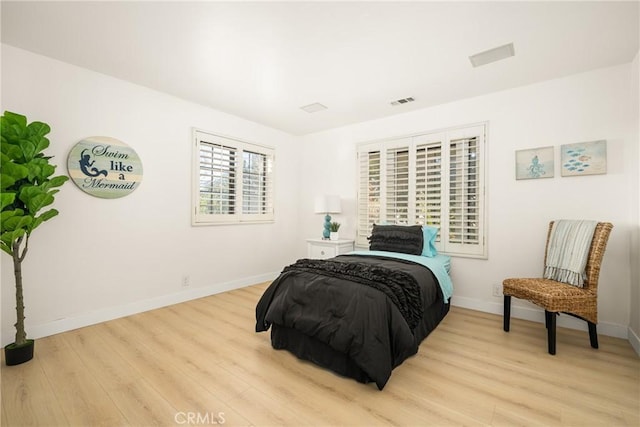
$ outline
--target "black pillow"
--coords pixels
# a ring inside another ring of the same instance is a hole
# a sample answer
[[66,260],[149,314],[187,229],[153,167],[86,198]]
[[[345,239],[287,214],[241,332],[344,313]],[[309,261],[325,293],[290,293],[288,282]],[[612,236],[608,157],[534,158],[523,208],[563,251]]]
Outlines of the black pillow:
[[370,243],[370,250],[375,251],[384,251],[397,252],[417,255],[421,255],[423,248],[423,235],[422,226],[418,225],[413,226],[391,225],[378,225],[374,224],[371,236],[368,239]]

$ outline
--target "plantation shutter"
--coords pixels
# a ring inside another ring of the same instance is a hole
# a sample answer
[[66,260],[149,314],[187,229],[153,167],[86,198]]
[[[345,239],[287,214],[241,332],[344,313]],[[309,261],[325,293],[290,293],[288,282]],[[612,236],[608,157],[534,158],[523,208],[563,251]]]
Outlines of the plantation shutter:
[[484,197],[484,175],[483,162],[486,124],[481,124],[409,137],[366,144],[358,146],[359,183],[358,190],[358,224],[356,244],[360,246],[368,246],[367,238],[370,234],[374,223],[390,224],[429,225],[440,228],[435,245],[439,251],[451,255],[478,257],[486,257]]
[[469,128],[463,132],[451,133],[449,140],[448,168],[449,172],[449,186],[447,194],[447,237],[445,246],[448,253],[478,255],[484,253],[484,245],[483,204],[480,199],[484,189],[483,174],[481,170],[481,144],[484,138],[483,129]]
[[369,235],[374,223],[379,223],[380,219],[381,176],[381,155],[380,150],[372,147],[368,150],[358,152],[359,174],[358,203],[358,225],[357,230],[356,243],[362,246],[368,246],[368,242],[367,238]]
[[389,224],[408,224],[409,218],[409,191],[410,179],[409,175],[410,171],[409,147],[406,145],[386,150],[386,175],[385,188],[386,204],[384,209],[385,215],[384,214],[385,221]]
[[202,141],[199,150],[200,162],[199,171],[199,181],[200,185],[199,196],[199,212],[202,214],[231,215],[235,213],[236,204],[235,189],[236,178],[235,174],[236,152],[235,148],[211,142]]
[[[441,223],[442,199],[442,169],[443,135],[433,135],[417,137],[416,142],[415,214],[414,223],[422,225],[431,225],[439,228]],[[436,241],[440,243],[440,232]]]
[[205,224],[273,221],[274,215],[274,193],[273,170],[275,153],[273,149],[197,130],[194,130],[195,150],[194,167],[197,172],[194,177],[194,205],[192,221],[194,225]]
[[273,203],[273,183],[272,178],[273,156],[267,153],[262,153],[247,151],[243,151],[242,192],[242,209],[243,219],[249,219],[256,217],[272,216],[274,210]]

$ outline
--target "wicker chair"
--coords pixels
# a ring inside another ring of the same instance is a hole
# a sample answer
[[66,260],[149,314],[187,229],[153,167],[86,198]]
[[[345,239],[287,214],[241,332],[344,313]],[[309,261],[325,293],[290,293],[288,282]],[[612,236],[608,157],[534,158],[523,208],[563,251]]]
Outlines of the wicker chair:
[[[548,343],[548,353],[554,355],[556,351],[556,316],[560,313],[568,314],[586,321],[588,325],[591,346],[598,349],[598,344],[596,327],[597,321],[597,288],[601,264],[609,235],[613,227],[612,223],[600,222],[596,227],[591,244],[586,265],[585,287],[581,288],[552,280],[540,278],[511,278],[503,280],[504,307],[503,328],[508,333],[510,326],[511,297],[514,297],[527,300],[545,309],[545,324],[547,329]],[[548,252],[548,245],[553,225],[551,221],[547,236],[547,247],[545,251],[545,265]]]

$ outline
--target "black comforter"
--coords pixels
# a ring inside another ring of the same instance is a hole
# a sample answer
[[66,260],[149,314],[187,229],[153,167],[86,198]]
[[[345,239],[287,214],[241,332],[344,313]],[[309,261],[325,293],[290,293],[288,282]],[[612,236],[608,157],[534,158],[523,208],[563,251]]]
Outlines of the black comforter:
[[[387,382],[393,369],[416,352],[420,343],[437,325],[446,314],[449,307],[433,274],[424,266],[407,261],[383,257],[344,255],[326,261],[327,267],[318,266],[324,261],[302,260],[286,269],[265,291],[256,308],[256,332],[265,331],[273,324],[272,341],[274,348],[287,348],[297,355],[333,369],[333,358],[344,356],[359,372],[354,375],[341,369],[334,369],[339,373],[351,376],[362,382],[374,381],[380,390]],[[286,344],[282,344],[282,335],[275,336],[276,327],[287,332]],[[304,340],[304,345],[290,342]],[[354,270],[363,270],[362,274]]]

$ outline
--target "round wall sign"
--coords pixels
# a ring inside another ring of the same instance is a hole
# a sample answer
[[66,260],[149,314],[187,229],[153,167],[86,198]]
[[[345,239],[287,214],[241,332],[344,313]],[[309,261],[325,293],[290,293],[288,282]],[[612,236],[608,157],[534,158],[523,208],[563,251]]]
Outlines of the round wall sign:
[[70,177],[81,190],[93,196],[104,198],[119,198],[127,195],[136,189],[142,180],[143,173],[141,160],[133,149],[123,142],[113,138],[100,136],[95,136],[84,139],[76,144],[69,153],[67,165]]

